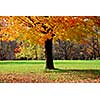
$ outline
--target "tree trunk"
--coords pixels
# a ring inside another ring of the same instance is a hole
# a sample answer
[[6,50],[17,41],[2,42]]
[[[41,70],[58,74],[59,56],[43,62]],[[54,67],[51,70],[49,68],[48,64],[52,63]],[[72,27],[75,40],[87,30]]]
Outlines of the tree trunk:
[[91,58],[95,60],[96,59],[95,48],[95,40],[93,35],[92,38],[92,44],[93,54],[93,58]]
[[96,35],[97,43],[97,47],[98,57],[100,57],[100,48],[99,43],[98,34]]
[[37,48],[37,45],[35,45],[35,60],[38,60]]
[[52,52],[52,39],[47,39],[45,42],[45,51],[46,63],[46,69],[54,69],[53,59]]

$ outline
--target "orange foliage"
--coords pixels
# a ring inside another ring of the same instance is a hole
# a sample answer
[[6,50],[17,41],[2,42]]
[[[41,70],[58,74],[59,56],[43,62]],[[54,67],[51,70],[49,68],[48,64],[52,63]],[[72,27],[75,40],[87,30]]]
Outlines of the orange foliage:
[[[13,40],[17,38],[22,39],[27,39],[31,42],[40,43],[40,44],[44,44],[44,42],[48,39],[54,38],[52,37],[55,36],[54,40],[55,39],[73,39],[73,38],[77,40],[77,39],[80,40],[82,36],[83,33],[88,33],[89,35],[92,31],[93,33],[93,26],[96,25],[100,25],[100,18],[95,16],[1,16],[0,18],[0,22],[3,22],[3,28],[0,28],[1,29],[0,33],[2,36],[2,40]],[[4,35],[5,33],[7,34],[6,36]],[[85,37],[85,34],[84,35]],[[86,35],[87,37],[87,34]]]

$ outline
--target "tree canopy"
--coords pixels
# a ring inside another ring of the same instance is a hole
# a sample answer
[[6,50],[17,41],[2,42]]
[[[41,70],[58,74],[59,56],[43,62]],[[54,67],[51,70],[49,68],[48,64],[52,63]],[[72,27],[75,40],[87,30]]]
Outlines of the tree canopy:
[[90,37],[97,36],[98,38],[100,37],[99,33],[100,27],[100,17],[98,16],[0,16],[0,40],[3,41],[12,41],[17,40],[30,42],[28,43],[33,44],[38,44],[45,45],[45,52],[47,64],[46,66],[50,66],[46,68],[52,69],[54,68],[53,66],[52,49],[52,41],[54,41],[58,39],[62,40],[66,40],[78,42],[83,43],[88,41],[86,39]]
[[58,39],[67,40],[65,39],[72,40],[78,40],[78,41],[82,38],[83,38],[88,35],[90,35],[96,33],[94,30],[94,27],[98,28],[98,27],[100,24],[100,18],[97,16],[1,16],[0,19],[1,30],[0,33],[2,35],[2,39],[7,41],[8,40],[13,40],[17,38],[27,40],[32,43],[37,43],[44,44],[44,43],[47,39],[51,39],[54,35],[54,40]]

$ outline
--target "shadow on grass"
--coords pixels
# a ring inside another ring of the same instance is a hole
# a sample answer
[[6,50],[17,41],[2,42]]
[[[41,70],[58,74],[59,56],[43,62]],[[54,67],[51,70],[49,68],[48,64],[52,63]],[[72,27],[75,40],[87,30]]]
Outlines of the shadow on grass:
[[59,73],[66,73],[70,72],[83,73],[85,74],[90,73],[96,75],[100,75],[100,70],[92,70],[94,69],[83,70],[85,69],[81,70],[69,69],[62,69],[56,68],[52,70],[47,70],[44,72],[50,73],[48,72],[52,73],[50,72]]

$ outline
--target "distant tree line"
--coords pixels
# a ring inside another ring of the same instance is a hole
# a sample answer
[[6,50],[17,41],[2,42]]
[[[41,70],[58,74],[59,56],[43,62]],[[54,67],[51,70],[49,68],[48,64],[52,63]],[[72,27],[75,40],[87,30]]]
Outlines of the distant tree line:
[[11,60],[15,59],[15,51],[16,45],[16,41],[8,41],[10,42],[4,41],[0,41],[0,60]]
[[82,44],[76,43],[72,41],[63,41],[59,40],[54,44],[53,51],[53,58],[57,60],[59,59],[62,60],[89,60],[96,59],[100,59],[100,50],[99,46],[100,44],[97,43],[97,39],[95,38],[94,37],[92,41],[91,39],[91,43],[84,43]]
[[[60,40],[58,39],[53,45],[53,59],[56,60],[87,60],[100,59],[100,43],[98,37],[94,36],[89,39],[83,41],[82,39],[81,43],[73,41],[65,40],[67,41]],[[43,46],[38,45],[34,45],[27,42],[25,42],[18,44],[14,41],[11,41],[7,42],[4,41],[0,42],[0,60],[10,60],[14,59],[21,60],[41,60],[45,59],[45,51]]]

